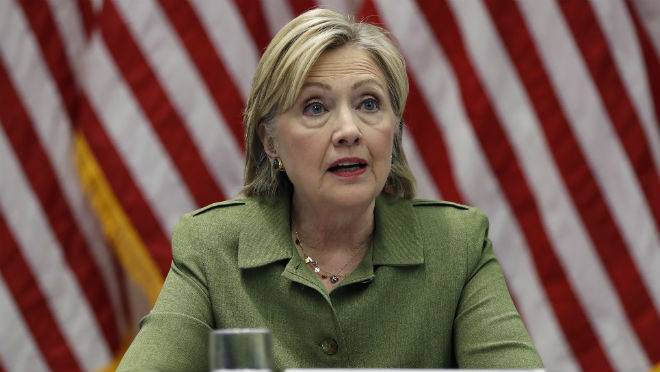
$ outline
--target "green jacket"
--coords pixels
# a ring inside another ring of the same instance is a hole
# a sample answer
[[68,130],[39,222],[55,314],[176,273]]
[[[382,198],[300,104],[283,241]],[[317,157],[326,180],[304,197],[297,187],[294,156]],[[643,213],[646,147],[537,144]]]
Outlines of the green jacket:
[[373,247],[358,267],[329,294],[296,252],[290,237],[289,200],[284,198],[266,201],[252,198],[238,199],[214,204],[184,216],[173,232],[173,264],[153,310],[141,321],[141,329],[120,364],[118,371],[141,370],[208,371],[208,334],[214,328],[270,328],[273,332],[275,369],[303,367],[326,368],[404,367],[409,368],[540,368],[542,363],[513,304],[487,234],[488,221],[477,209],[446,202],[394,200],[381,195],[376,202]]

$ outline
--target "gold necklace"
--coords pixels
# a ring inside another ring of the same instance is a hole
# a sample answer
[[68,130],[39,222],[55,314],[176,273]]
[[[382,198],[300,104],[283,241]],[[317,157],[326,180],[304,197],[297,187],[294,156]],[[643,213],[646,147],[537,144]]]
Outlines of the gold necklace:
[[304,262],[307,264],[312,266],[314,273],[318,275],[323,279],[327,279],[333,284],[337,284],[343,276],[342,273],[346,268],[353,260],[357,255],[360,249],[356,249],[351,257],[337,273],[334,273],[321,269],[317,261],[306,253],[303,247],[302,242],[297,231],[294,231],[295,239],[295,243],[300,249],[304,257]]

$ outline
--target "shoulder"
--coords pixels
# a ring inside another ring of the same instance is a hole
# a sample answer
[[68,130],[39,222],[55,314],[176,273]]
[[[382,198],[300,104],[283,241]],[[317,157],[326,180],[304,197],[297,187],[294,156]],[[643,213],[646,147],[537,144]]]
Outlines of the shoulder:
[[[414,232],[430,244],[434,244],[438,242],[448,243],[455,248],[460,241],[470,245],[476,245],[480,246],[488,231],[488,220],[483,212],[477,208],[452,202],[427,199],[415,199],[409,200],[390,198],[381,198],[381,206],[391,218],[391,222],[383,227],[390,228],[395,225],[405,231]],[[462,243],[458,246],[465,246]]]
[[247,228],[253,229],[257,226],[271,224],[281,220],[281,215],[288,211],[288,205],[280,198],[240,197],[212,204],[184,214],[174,228],[173,240],[179,235],[192,239],[210,239],[215,240],[237,238],[241,231]]
[[441,251],[445,253],[451,252],[456,255],[464,257],[468,263],[475,263],[481,255],[484,245],[487,240],[489,225],[488,219],[482,211],[474,207],[446,201],[416,199],[411,201],[416,216],[418,231],[436,252],[439,246],[445,247]]
[[254,208],[255,201],[250,198],[237,198],[215,203],[187,213],[182,216],[173,231],[172,237],[173,253],[194,249],[196,251],[204,250],[211,245],[216,245],[220,242],[230,243],[237,240],[240,233]]
[[471,208],[469,206],[453,202],[440,200],[428,199],[411,199],[411,204],[416,207],[444,207],[456,209],[461,210],[467,210]]
[[233,227],[237,227],[252,213],[259,201],[248,197],[240,197],[219,202],[213,203],[190,212],[183,215],[180,220],[175,229],[188,229],[201,228],[205,229],[212,228],[220,228],[224,229]]
[[203,220],[215,217],[222,217],[223,215],[239,213],[250,201],[246,198],[236,198],[214,203],[213,203],[198,209],[190,212],[185,215],[198,220]]
[[476,230],[475,233],[479,233],[488,226],[488,220],[485,214],[477,208],[470,206],[448,201],[425,199],[413,199],[410,202],[413,207],[419,223],[423,225],[434,224],[437,228],[439,223],[461,230]]

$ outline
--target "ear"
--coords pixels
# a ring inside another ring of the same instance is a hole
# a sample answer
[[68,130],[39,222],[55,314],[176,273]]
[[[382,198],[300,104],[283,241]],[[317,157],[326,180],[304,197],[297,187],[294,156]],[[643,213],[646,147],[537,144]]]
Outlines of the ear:
[[258,130],[258,135],[260,139],[265,153],[270,159],[277,158],[277,152],[273,136],[268,134],[265,123],[260,123]]

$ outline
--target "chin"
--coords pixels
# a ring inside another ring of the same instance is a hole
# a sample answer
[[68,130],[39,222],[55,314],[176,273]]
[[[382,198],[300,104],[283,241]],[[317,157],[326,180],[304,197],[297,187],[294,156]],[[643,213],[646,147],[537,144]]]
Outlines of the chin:
[[328,204],[344,208],[361,206],[365,206],[371,204],[379,194],[375,189],[371,188],[368,189],[364,188],[347,188],[347,190],[336,190],[330,195],[328,195]]

